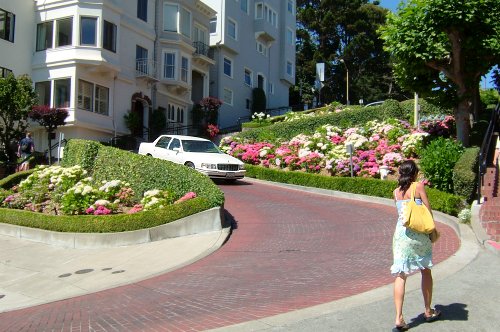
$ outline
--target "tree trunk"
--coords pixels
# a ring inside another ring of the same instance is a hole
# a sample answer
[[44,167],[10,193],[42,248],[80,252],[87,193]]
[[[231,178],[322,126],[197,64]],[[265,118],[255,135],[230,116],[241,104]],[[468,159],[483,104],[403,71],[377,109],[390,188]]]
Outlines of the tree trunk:
[[455,111],[456,129],[457,135],[457,140],[461,142],[465,147],[469,147],[470,141],[470,133],[471,129],[470,122],[470,113],[471,115],[470,108],[471,108],[470,104],[470,100],[467,98],[461,97],[458,105]]

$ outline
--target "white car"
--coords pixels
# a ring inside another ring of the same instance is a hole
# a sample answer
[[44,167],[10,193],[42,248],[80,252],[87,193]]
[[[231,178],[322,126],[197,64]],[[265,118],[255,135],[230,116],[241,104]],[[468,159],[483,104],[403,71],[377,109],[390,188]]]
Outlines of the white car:
[[161,135],[153,143],[140,143],[138,154],[151,156],[187,166],[192,168],[212,178],[216,178],[230,180],[242,179],[245,174],[244,163],[238,159],[231,156],[220,151],[218,147],[212,142],[206,139],[192,136],[174,135]]

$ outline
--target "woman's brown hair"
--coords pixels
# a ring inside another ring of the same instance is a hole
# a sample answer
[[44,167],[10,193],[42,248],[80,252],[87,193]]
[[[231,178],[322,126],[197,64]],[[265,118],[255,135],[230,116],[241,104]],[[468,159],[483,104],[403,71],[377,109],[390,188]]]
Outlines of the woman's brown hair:
[[403,194],[404,195],[411,185],[416,179],[419,170],[416,164],[413,160],[406,160],[400,165],[398,170],[399,174],[398,181],[398,185]]

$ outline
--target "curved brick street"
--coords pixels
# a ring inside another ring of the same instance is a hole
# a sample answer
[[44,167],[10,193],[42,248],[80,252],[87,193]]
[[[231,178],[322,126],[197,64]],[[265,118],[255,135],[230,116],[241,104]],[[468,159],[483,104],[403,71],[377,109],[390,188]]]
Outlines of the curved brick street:
[[[195,263],[175,271],[137,283],[83,296],[20,310],[0,314],[0,331],[196,331],[225,326],[269,316],[328,302],[370,290],[393,282],[388,270],[391,264],[391,239],[397,211],[392,207],[302,192],[254,182],[241,181],[233,185],[219,185],[226,194],[225,206],[229,218],[233,219],[234,230],[226,244],[213,254]],[[439,224],[442,237],[435,246],[434,261],[438,263],[455,253],[460,245],[458,237],[450,227]],[[167,256],[173,253],[163,252],[157,254]]]

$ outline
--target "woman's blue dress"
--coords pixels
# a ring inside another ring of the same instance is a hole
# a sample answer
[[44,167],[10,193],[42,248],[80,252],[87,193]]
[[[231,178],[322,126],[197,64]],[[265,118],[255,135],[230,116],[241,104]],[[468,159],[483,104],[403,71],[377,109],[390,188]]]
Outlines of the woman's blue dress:
[[[406,204],[410,200],[406,199],[407,200],[397,200],[396,204],[398,212],[398,219],[393,238],[393,264],[391,267],[391,274],[396,276],[402,273],[407,274],[419,270],[432,267],[432,244],[428,235],[414,232],[403,225],[403,210]],[[421,199],[415,199],[417,204],[422,204]]]

